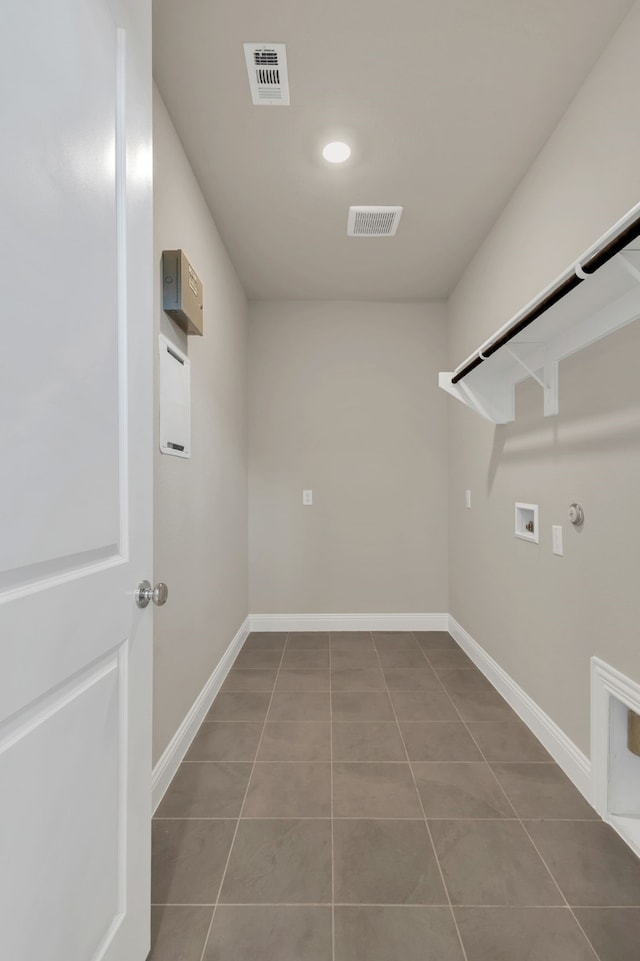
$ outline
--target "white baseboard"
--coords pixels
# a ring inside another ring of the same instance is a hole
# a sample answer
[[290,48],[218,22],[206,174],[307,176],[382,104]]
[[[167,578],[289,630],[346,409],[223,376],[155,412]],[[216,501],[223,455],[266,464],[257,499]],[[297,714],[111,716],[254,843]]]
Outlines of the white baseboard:
[[468,633],[454,618],[449,616],[449,631],[455,640],[545,747],[564,772],[583,795],[589,803],[593,804],[593,793],[591,763],[589,759],[562,730]]
[[277,631],[295,632],[314,631],[348,631],[352,630],[377,631],[448,631],[448,613],[400,613],[398,614],[252,614],[249,619],[252,631],[268,632]]
[[152,774],[152,810],[155,812],[178,768],[206,716],[250,630],[248,616],[234,637],[226,651],[154,768]]

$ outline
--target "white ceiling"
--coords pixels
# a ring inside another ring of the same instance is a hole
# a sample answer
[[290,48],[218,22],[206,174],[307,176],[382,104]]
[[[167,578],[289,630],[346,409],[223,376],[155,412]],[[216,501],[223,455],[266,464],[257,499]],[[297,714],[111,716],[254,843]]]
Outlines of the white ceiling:
[[[446,297],[514,189],[556,125],[607,42],[632,4],[630,0],[405,0],[173,0],[154,0],[154,75],[221,234],[250,299],[438,299]],[[292,106],[255,108],[251,102],[242,43],[286,42]],[[396,238],[358,239],[346,237],[347,210],[350,204],[401,204],[405,208]],[[345,139],[353,146],[352,158],[343,166],[331,166],[321,158],[320,147],[330,139]]]

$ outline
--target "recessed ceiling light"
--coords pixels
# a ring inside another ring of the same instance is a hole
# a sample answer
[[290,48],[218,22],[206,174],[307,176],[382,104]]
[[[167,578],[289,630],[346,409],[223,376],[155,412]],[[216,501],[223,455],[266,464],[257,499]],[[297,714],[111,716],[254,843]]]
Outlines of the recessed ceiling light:
[[331,163],[341,163],[347,160],[351,153],[351,148],[344,142],[337,141],[329,143],[324,147],[322,152],[325,159]]

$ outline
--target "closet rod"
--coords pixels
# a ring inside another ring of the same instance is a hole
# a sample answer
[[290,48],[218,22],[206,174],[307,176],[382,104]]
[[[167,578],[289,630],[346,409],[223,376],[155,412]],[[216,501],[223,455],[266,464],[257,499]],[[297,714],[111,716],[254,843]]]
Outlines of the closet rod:
[[584,281],[588,275],[592,274],[619,253],[640,235],[640,215],[616,234],[600,249],[588,257],[571,275],[560,281],[536,304],[519,319],[487,345],[483,345],[472,359],[451,377],[451,384],[456,384],[517,335]]

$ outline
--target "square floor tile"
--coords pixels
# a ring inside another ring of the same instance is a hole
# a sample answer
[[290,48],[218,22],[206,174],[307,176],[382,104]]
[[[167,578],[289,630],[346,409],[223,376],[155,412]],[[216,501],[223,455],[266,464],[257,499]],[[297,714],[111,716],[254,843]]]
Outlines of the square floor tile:
[[512,820],[434,820],[429,822],[436,851],[452,903],[456,905],[523,905],[540,906],[563,904],[562,897],[520,823]]
[[243,646],[242,651],[246,653],[254,651],[283,651],[287,637],[287,632],[251,632],[248,637]]
[[459,647],[448,632],[434,631],[429,632],[413,632],[416,639],[420,647],[425,651],[432,650],[459,650]]
[[[449,693],[456,707],[465,721],[511,720],[517,716],[503,698],[494,689],[484,690],[479,688],[469,690],[463,693],[449,688]],[[461,671],[460,674],[475,675],[474,671]]]
[[546,750],[525,724],[515,717],[513,720],[480,722],[468,724],[469,731],[477,742],[481,750],[489,762],[521,762],[552,761],[551,757]]
[[600,821],[528,821],[526,827],[569,903],[578,906],[640,906],[640,862],[621,838],[607,825]]
[[392,648],[377,652],[382,668],[392,668],[409,669],[420,668],[424,669],[429,667],[428,663],[424,654],[419,648],[407,650],[399,650]]
[[151,899],[153,904],[215,904],[221,880],[236,826],[236,820],[156,820],[152,821],[152,886]]
[[379,669],[380,665],[375,649],[371,646],[370,648],[356,648],[352,649],[342,648],[332,648],[331,655],[331,669],[360,668]]
[[640,908],[576,908],[574,912],[578,920],[599,956],[600,961],[637,961],[640,951]]
[[203,951],[213,913],[213,907],[185,906],[156,906],[151,908],[151,952],[146,961],[201,961]]
[[185,762],[204,762],[221,761],[254,762],[263,726],[261,722],[215,721],[204,721],[185,758]]
[[270,702],[270,693],[247,693],[243,692],[225,693],[220,692],[217,696],[206,718],[207,721],[219,720],[264,722]]
[[392,691],[391,696],[396,713],[400,721],[460,721],[460,716],[449,696],[442,689],[425,692],[404,692]]
[[497,777],[520,817],[524,819],[530,818],[559,819],[598,819],[598,815],[556,763],[493,763],[492,767]]
[[231,818],[239,815],[252,767],[250,763],[195,763],[184,763],[180,766],[157,811],[157,816],[168,818]]
[[217,910],[211,933],[203,961],[284,961],[332,961],[332,912],[330,907],[302,906],[234,906],[220,905]]
[[476,666],[466,654],[460,650],[429,650],[426,654],[427,659],[432,667],[438,669],[449,669],[453,668],[462,669],[470,669],[477,670]]
[[223,693],[242,691],[263,692],[272,692],[275,684],[277,673],[277,669],[265,670],[260,670],[248,669],[238,670],[232,669],[229,673],[221,689]]
[[436,675],[425,663],[424,669],[411,669],[389,668],[384,669],[384,675],[390,691],[418,691],[422,692],[441,691],[441,686]]
[[333,841],[336,903],[353,904],[446,904],[447,900],[434,852],[423,820],[369,820],[335,820]]
[[293,632],[289,634],[287,645],[287,651],[298,650],[323,650],[325,651],[329,649],[329,632]]
[[340,762],[333,765],[334,817],[377,818],[419,818],[423,816],[420,803],[409,765],[405,764],[346,763]]
[[483,761],[482,756],[463,723],[459,722],[401,722],[400,726],[410,760],[427,762],[436,761],[462,762],[467,761]]
[[455,908],[455,914],[469,961],[517,961],[522,958],[528,961],[596,961],[589,945],[570,911],[565,908],[501,907],[497,908]]
[[406,756],[397,723],[377,722],[361,723],[333,722],[333,760],[347,762],[406,762]]
[[388,693],[366,692],[333,692],[332,697],[332,717],[334,721],[387,721],[391,722],[395,719]]
[[330,693],[275,692],[273,697],[268,716],[268,721],[330,721]]
[[452,916],[449,908],[435,907],[340,907],[335,909],[335,961],[462,961],[463,957]]
[[328,670],[308,669],[309,670],[299,669],[295,670],[281,670],[276,681],[275,692],[311,692],[315,691],[326,692],[330,691],[330,674]]
[[378,651],[387,650],[414,650],[418,648],[418,644],[412,632],[371,632],[375,646]]
[[347,632],[331,632],[330,637],[330,644],[332,651],[341,650],[374,650],[373,640],[370,632],[352,631],[354,632],[345,631]]
[[331,758],[331,731],[329,722],[268,722],[265,727],[257,759],[260,762],[329,762]]
[[328,646],[326,650],[290,649],[288,645],[284,653],[281,666],[284,669],[319,669],[328,670],[329,666],[329,653]]
[[254,767],[242,815],[246,817],[269,818],[315,817],[319,818],[331,816],[331,765],[319,763],[259,763]]
[[486,818],[515,817],[514,813],[489,766],[484,763],[414,763],[412,767],[426,816],[430,818]]
[[345,668],[332,670],[331,675],[331,690],[336,691],[386,691],[387,687],[384,675],[379,668]]
[[267,669],[278,669],[282,656],[281,651],[267,650],[263,651],[241,652],[233,663],[233,670],[248,669],[262,670]]
[[240,822],[221,893],[221,903],[241,904],[264,903],[296,904],[301,903],[331,903],[331,820],[248,820]]
[[487,679],[480,671],[456,668],[444,668],[440,667],[438,671],[438,677],[447,690],[453,693],[460,694],[466,694],[470,692],[491,692],[498,696],[496,690]]

